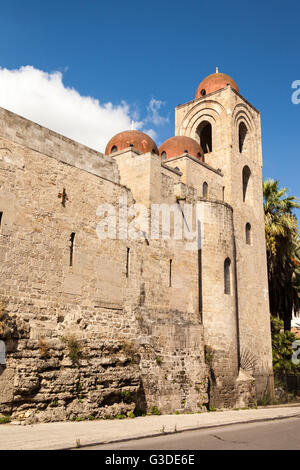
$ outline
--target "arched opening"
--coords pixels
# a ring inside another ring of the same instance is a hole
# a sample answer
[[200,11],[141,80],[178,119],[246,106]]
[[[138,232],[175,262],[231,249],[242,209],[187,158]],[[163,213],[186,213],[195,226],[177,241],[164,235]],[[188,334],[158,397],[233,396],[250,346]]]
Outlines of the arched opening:
[[228,257],[224,262],[224,293],[230,295],[231,293],[231,261]]
[[203,184],[203,197],[206,198],[208,197],[208,185],[205,181]]
[[250,223],[247,223],[245,229],[246,244],[249,245],[251,245],[251,227]]
[[241,122],[239,125],[239,152],[241,153],[245,153],[247,149],[247,144],[248,138],[247,140],[248,130],[244,122]]
[[197,157],[200,161],[201,159],[201,153],[197,153]]
[[161,156],[162,160],[166,160],[167,156],[165,151],[164,150],[161,154]]
[[251,172],[248,166],[246,165],[243,169],[242,177],[243,189],[243,202],[246,202],[249,198],[249,190],[250,182]]
[[118,149],[117,146],[114,145],[111,149],[111,153],[113,153],[117,152]]
[[5,365],[6,363],[6,347],[4,341],[0,340],[0,365]]
[[212,146],[212,128],[211,124],[207,121],[203,121],[199,126],[197,130],[197,134],[198,134],[200,140],[200,144],[204,153],[208,153],[212,152],[213,147]]

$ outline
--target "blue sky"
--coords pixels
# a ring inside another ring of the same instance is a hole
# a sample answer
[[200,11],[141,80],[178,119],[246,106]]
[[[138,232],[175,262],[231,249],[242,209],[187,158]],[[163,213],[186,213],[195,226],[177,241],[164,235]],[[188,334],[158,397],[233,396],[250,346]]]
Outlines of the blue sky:
[[[99,100],[100,104],[111,103],[113,107],[123,106],[122,122],[127,126],[127,118],[143,122],[143,130],[151,129],[158,144],[174,134],[174,106],[193,99],[199,82],[218,67],[220,71],[229,74],[238,84],[241,94],[262,112],[264,176],[280,180],[280,185],[288,187],[292,195],[300,196],[299,184],[300,164],[299,153],[300,105],[291,104],[292,82],[300,79],[300,37],[299,30],[300,8],[299,1],[231,1],[183,0],[145,2],[133,1],[66,0],[62,1],[11,0],[1,4],[0,31],[0,67],[11,70],[29,65],[36,69],[50,73],[57,71],[62,73],[61,79],[65,87],[74,88],[80,95],[92,97]],[[156,99],[156,118],[148,105]]]

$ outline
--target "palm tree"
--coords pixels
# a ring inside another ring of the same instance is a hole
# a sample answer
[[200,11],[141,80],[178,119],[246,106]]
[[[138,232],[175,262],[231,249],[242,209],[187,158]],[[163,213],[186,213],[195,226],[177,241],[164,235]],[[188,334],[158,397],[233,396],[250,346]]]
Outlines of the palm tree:
[[297,220],[292,210],[300,207],[295,197],[285,197],[288,188],[278,188],[279,182],[270,179],[263,182],[266,242],[267,252],[270,307],[272,316],[279,316],[284,322],[284,330],[290,330],[291,326],[291,321],[293,312],[298,313],[300,308],[300,243]]

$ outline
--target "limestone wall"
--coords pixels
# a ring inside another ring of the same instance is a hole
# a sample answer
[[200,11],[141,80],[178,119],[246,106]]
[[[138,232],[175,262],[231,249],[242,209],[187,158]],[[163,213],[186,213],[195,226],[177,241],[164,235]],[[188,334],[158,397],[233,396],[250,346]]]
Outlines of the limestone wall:
[[[127,188],[113,182],[113,175],[119,175],[115,162],[100,162],[99,173],[106,166],[110,171],[105,178],[62,161],[1,137],[0,184],[0,210],[3,214],[0,233],[1,313],[1,333],[7,348],[7,365],[0,370],[0,413],[11,413],[13,418],[24,419],[28,422],[51,420],[102,417],[124,414],[137,408],[145,411],[156,405],[164,411],[196,411],[208,402],[207,389],[207,367],[204,361],[203,328],[198,313],[197,260],[190,254],[183,258],[181,246],[159,240],[148,245],[145,240],[98,240],[96,229],[101,217],[96,215],[99,204],[109,203],[118,210],[120,197],[127,197],[129,204],[133,202],[133,196]],[[70,266],[70,236],[75,233],[72,266]],[[171,287],[169,281],[170,259],[173,270]],[[65,188],[65,205],[61,198]],[[188,296],[185,287],[188,283]]]

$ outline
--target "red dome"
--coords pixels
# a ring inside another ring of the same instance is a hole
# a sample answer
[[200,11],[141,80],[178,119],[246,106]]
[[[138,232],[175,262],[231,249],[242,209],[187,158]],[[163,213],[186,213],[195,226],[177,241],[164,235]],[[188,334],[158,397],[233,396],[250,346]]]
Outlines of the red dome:
[[200,98],[208,94],[218,90],[225,87],[229,85],[237,91],[239,92],[239,89],[237,85],[231,77],[225,74],[221,73],[216,73],[211,75],[210,75],[203,80],[200,84],[197,90],[196,95],[196,99]]
[[168,159],[187,153],[194,157],[204,161],[204,154],[202,149],[200,145],[193,139],[189,137],[183,136],[174,136],[165,141],[159,148],[159,154],[163,160]]
[[140,131],[134,130],[129,130],[117,134],[109,141],[106,147],[105,155],[109,155],[115,152],[120,151],[131,146],[135,148],[143,153],[152,152],[158,154],[158,150],[157,146],[150,136]]

